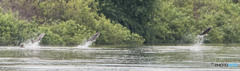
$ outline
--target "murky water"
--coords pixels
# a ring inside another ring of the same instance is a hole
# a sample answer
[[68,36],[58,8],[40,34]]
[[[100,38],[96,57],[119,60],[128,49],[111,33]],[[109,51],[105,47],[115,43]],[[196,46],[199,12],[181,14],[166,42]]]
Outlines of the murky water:
[[216,67],[210,64],[213,63],[236,63],[240,65],[240,47],[234,47],[212,46],[204,46],[198,47],[197,51],[192,49],[194,46],[143,46],[145,47],[131,48],[113,48],[109,47],[87,48],[82,48],[60,47],[52,47],[30,48],[8,47],[0,47],[0,70],[3,71],[41,71],[45,70],[52,71],[67,71],[65,70],[74,71],[84,71],[88,70],[95,71],[142,71],[181,71],[204,70],[202,71],[211,70],[230,70],[228,71],[236,70],[240,70],[240,66],[237,67]]

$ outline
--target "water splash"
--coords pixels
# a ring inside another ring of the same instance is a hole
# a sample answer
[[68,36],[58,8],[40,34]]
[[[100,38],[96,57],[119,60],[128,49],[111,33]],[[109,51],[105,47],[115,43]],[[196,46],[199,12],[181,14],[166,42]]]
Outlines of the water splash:
[[195,43],[191,49],[192,50],[199,51],[201,46],[204,44],[204,35],[197,35],[196,40],[195,38]]
[[201,46],[204,42],[204,35],[199,35],[198,34],[197,39],[195,42],[196,47],[197,46]]
[[33,48],[38,47],[40,47],[39,44],[41,40],[45,35],[45,33],[41,33],[38,37],[29,39],[25,42],[20,45],[20,47],[24,48],[28,47],[27,48],[35,47]]
[[92,43],[96,41],[96,40],[100,35],[99,31],[98,33],[95,34],[90,38],[82,45],[79,45],[78,48],[88,48]]
[[200,45],[201,47],[204,42],[204,37],[211,29],[211,27],[210,27],[205,30],[199,35],[198,34],[195,42],[195,44],[192,49],[191,47],[191,50],[200,50]]
[[24,48],[32,48],[41,47],[39,46],[40,42],[41,41],[34,42],[33,44],[32,39],[28,39],[24,44],[23,42]]
[[79,45],[78,48],[87,48],[91,45],[92,45],[93,42],[91,41],[87,42],[86,41],[83,45]]

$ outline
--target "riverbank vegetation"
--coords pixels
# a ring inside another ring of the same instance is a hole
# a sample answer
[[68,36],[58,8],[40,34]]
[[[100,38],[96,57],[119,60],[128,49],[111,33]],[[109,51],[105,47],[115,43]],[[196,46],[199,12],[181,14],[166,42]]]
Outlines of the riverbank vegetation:
[[240,28],[240,16],[240,4],[239,0],[1,0],[0,21],[0,45],[18,45],[23,42],[30,38],[32,38],[42,33],[46,33],[40,45],[68,46],[74,46],[79,44],[83,42],[93,35],[97,32],[102,33],[95,43],[95,44],[100,45],[117,45],[125,44],[123,45],[135,44],[133,45],[142,44],[155,44],[178,43],[176,44],[185,43],[193,43],[197,35],[207,28],[212,26],[212,29],[209,33],[205,38],[206,43],[240,43]]

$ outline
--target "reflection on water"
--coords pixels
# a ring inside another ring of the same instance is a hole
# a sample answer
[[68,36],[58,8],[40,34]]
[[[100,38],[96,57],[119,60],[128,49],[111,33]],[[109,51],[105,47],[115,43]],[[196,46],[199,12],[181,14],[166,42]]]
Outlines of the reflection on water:
[[40,71],[44,70],[53,71],[62,71],[66,70],[75,71],[84,70],[103,71],[107,70],[109,71],[116,70],[125,71],[132,70],[137,71],[141,71],[164,70],[162,71],[168,70],[173,71],[180,70],[184,71],[189,70],[204,70],[202,71],[209,70],[220,70],[222,69],[227,70],[231,70],[240,69],[240,67],[231,68],[225,67],[211,67],[211,63],[240,63],[240,47],[233,47],[211,46],[201,46],[201,50],[197,51],[192,51],[191,48],[193,46],[143,46],[145,47],[131,48],[111,48],[107,47],[91,48],[80,48],[82,49],[77,48],[59,47],[60,48],[54,47],[44,47],[36,49],[30,49],[15,47],[0,47],[0,70],[28,71]]

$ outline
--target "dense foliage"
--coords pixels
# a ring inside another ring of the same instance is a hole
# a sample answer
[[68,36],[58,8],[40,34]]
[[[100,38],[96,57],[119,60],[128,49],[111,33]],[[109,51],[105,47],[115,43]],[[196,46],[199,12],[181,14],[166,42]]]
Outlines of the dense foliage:
[[44,45],[69,46],[77,45],[82,43],[90,37],[97,32],[101,32],[101,36],[97,39],[96,44],[102,45],[131,44],[142,44],[143,42],[146,44],[177,43],[193,43],[195,38],[199,34],[208,27],[213,27],[209,34],[205,37],[205,41],[209,43],[240,43],[240,32],[239,30],[240,26],[239,21],[240,23],[240,7],[239,0],[16,0],[0,0],[2,8],[0,12],[0,45],[18,45],[28,39],[38,35],[41,33],[46,33],[46,35],[43,39],[41,44]]
[[32,22],[33,23],[28,22],[24,20],[21,20],[17,19],[15,15],[10,12],[4,12],[3,14],[3,9],[1,9],[0,18],[0,45],[18,45],[26,39],[30,38],[37,35],[32,32],[38,32],[37,29],[37,24]]
[[148,44],[174,43],[193,43],[195,38],[199,34],[208,27],[213,27],[209,34],[204,41],[211,43],[239,43],[240,40],[239,37],[240,32],[238,31],[240,19],[239,20],[240,8],[239,0],[98,0],[100,5],[100,9],[99,13],[103,13],[106,17],[111,19],[112,21],[116,21],[123,25],[133,32],[137,33],[145,38],[145,43]]
[[[46,33],[45,37],[43,38],[42,43],[44,45],[70,46],[78,45],[82,43],[97,32],[101,32],[101,36],[97,40],[96,44],[106,45],[105,44],[111,45],[118,44],[140,44],[144,42],[144,39],[140,36],[134,33],[132,33],[126,28],[116,22],[111,22],[110,20],[106,19],[104,15],[100,15],[97,13],[97,9],[95,5],[99,5],[95,1],[91,0],[70,0],[72,1],[64,0],[57,0],[33,1],[25,0],[13,1],[5,0],[2,5],[6,10],[11,10],[15,13],[5,14],[5,12],[1,12],[3,15],[1,19],[5,21],[1,23],[1,27],[5,27],[0,31],[3,31],[1,36],[1,42],[0,40],[1,45],[12,45],[10,44],[18,45],[28,39],[41,33]],[[28,27],[18,26],[18,23],[22,25],[26,25]],[[10,16],[10,19],[5,19],[4,16]],[[23,39],[21,36],[27,37]],[[19,15],[19,18],[14,15]],[[15,40],[17,43],[13,43]],[[28,20],[27,22],[23,19]],[[8,33],[9,34],[5,34],[5,32]],[[32,34],[36,34],[32,36]],[[18,39],[14,38],[18,37]]]

